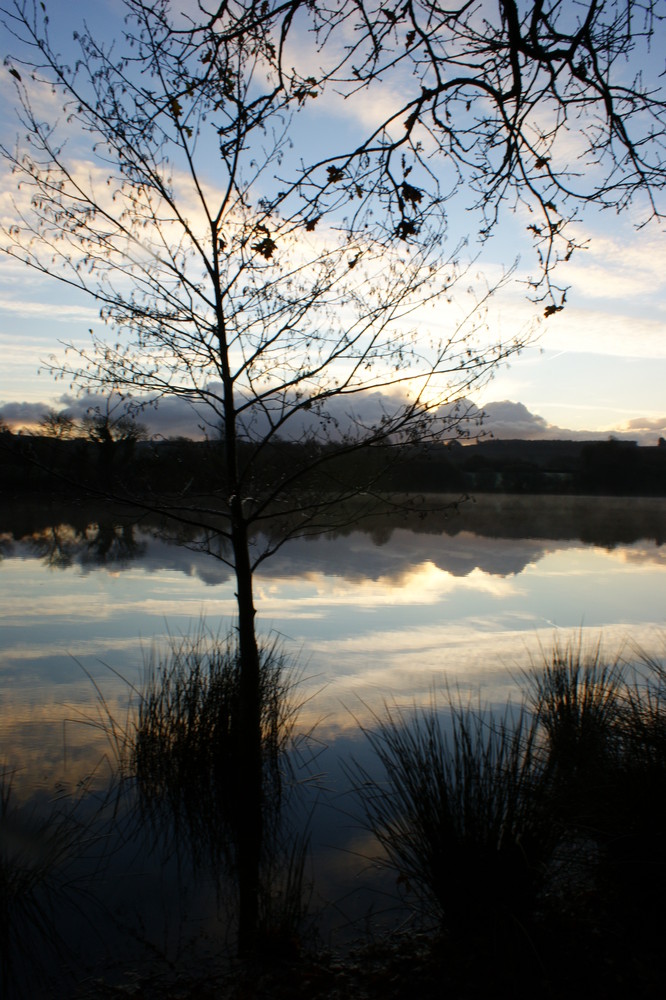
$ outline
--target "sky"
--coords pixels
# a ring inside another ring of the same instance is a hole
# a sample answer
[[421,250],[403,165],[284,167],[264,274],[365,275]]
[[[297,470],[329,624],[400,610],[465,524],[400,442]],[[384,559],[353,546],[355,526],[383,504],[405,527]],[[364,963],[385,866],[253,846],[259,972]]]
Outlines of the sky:
[[[489,303],[487,321],[490,336],[505,338],[536,323],[533,341],[510,365],[497,368],[494,378],[472,402],[487,413],[484,429],[499,437],[626,437],[649,445],[666,436],[666,237],[662,223],[636,228],[644,216],[632,208],[620,215],[588,208],[576,228],[588,248],[575,253],[557,276],[568,288],[566,309],[545,320],[542,306],[528,301],[523,280],[535,270],[534,252],[524,234],[524,219],[507,211],[493,239],[485,245],[477,266],[490,279],[518,259],[514,280]],[[62,353],[61,341],[84,339],[89,328],[100,329],[99,311],[93,301],[29,270],[0,254],[0,417],[14,428],[33,426],[48,407],[82,412],[86,403],[75,400],[65,385],[55,382],[44,366],[51,354]],[[348,101],[342,109],[331,101],[321,103],[309,125],[309,141],[316,145],[326,135],[350,129],[350,117],[365,118],[368,108]],[[153,433],[196,433],[196,418],[174,401],[145,419]],[[0,175],[0,215],[4,224],[11,224],[16,183],[3,165]],[[97,13],[108,30],[117,30],[118,0],[104,0]],[[18,129],[9,101],[0,113],[3,141],[10,144]],[[49,6],[60,13],[57,29],[66,39],[73,29],[71,7],[58,1]],[[8,69],[4,66],[4,91],[10,93]],[[466,225],[465,216],[455,216],[456,225]],[[477,252],[472,229],[471,253]]]

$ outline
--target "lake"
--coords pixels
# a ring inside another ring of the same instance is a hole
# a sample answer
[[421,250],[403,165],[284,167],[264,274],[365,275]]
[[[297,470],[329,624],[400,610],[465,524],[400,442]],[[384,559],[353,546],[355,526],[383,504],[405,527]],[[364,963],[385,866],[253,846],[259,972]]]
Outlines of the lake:
[[[639,651],[663,659],[665,651],[664,598],[666,591],[666,499],[492,496],[417,518],[383,518],[337,535],[291,541],[262,566],[255,584],[261,633],[280,636],[281,647],[299,667],[300,726],[314,729],[311,745],[317,778],[308,784],[312,847],[318,903],[334,903],[340,926],[354,922],[352,897],[362,896],[375,874],[363,859],[370,848],[346,799],[338,762],[352,754],[362,759],[368,750],[359,726],[370,726],[385,704],[424,705],[447,689],[494,707],[520,700],[521,671],[540,662],[555,640],[602,644],[608,655],[636,659]],[[193,634],[203,623],[212,632],[225,632],[235,621],[234,585],[227,565],[203,551],[194,532],[176,542],[158,521],[82,502],[67,506],[7,505],[0,512],[0,757],[6,774],[12,774],[12,801],[23,810],[40,810],[56,796],[100,795],[113,769],[105,718],[125,719],[133,687],[140,687],[151,652],[163,650],[169,639]],[[119,906],[129,907],[138,882],[128,875]],[[122,850],[114,859],[115,872],[134,871]],[[160,863],[162,894],[166,881],[164,861]]]

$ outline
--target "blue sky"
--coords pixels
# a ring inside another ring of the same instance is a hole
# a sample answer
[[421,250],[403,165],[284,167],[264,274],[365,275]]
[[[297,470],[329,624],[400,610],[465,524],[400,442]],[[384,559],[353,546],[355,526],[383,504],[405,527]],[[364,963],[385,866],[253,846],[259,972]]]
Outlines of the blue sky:
[[[640,206],[621,215],[588,209],[576,228],[589,248],[575,253],[558,277],[569,287],[566,309],[545,321],[542,307],[527,301],[523,280],[535,270],[534,252],[524,233],[524,219],[507,212],[494,238],[485,245],[475,267],[491,280],[516,259],[520,260],[514,280],[491,301],[487,317],[488,338],[507,337],[537,322],[533,343],[507,367],[498,369],[493,381],[472,401],[489,412],[488,428],[501,436],[575,436],[623,434],[649,444],[666,435],[666,241],[663,226],[656,223],[639,230]],[[26,269],[3,255],[0,259],[0,412],[11,425],[29,424],[44,408],[69,405],[66,386],[37,371],[63,340],[84,339],[89,328],[102,326],[94,302]],[[325,98],[307,122],[307,140],[317,152],[337,129],[341,135],[368,120],[368,106],[362,100],[341,104]],[[3,165],[0,177],[0,215],[4,224],[12,223],[14,182]],[[471,226],[470,254],[476,254],[473,218],[453,209],[452,236],[464,235],[463,226]],[[109,32],[117,24],[118,0],[108,0],[95,9]],[[63,38],[68,38],[71,7],[59,1],[48,6],[63,16],[54,20]],[[17,129],[9,101],[0,115],[3,140],[10,143]],[[4,69],[6,93],[10,93],[8,70]],[[157,415],[152,417],[154,431],[160,429]],[[446,322],[445,305],[440,320]]]

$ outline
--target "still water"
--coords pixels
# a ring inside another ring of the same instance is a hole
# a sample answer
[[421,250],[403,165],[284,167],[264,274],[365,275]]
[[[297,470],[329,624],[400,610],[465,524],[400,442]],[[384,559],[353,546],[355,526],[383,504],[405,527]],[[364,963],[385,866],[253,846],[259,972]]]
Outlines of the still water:
[[[520,671],[538,662],[555,638],[582,637],[584,644],[601,641],[608,654],[665,656],[664,599],[666,592],[666,500],[492,496],[420,519],[381,520],[339,535],[291,541],[262,566],[255,585],[260,630],[280,636],[282,647],[300,667],[301,726],[315,729],[318,807],[311,820],[313,857],[319,858],[318,897],[337,902],[352,895],[362,869],[363,837],[346,807],[334,808],[341,795],[338,762],[342,755],[365,753],[359,725],[370,725],[385,703],[423,704],[447,687],[491,706],[520,699]],[[23,806],[103,786],[112,764],[104,718],[125,719],[133,687],[139,687],[152,651],[164,649],[169,637],[193,634],[203,621],[211,632],[226,632],[234,622],[234,585],[227,565],[201,550],[195,534],[175,543],[161,525],[112,510],[76,504],[66,508],[5,508],[0,514],[0,764],[12,778],[12,799]]]
[[[446,683],[480,693],[485,701],[505,700],[513,691],[516,674],[557,636],[581,632],[595,642],[600,635],[609,654],[636,644],[648,652],[663,652],[664,598],[666,591],[666,501],[632,499],[483,497],[456,514],[434,514],[414,522],[386,520],[342,535],[292,541],[262,566],[255,585],[259,627],[264,633],[278,633],[302,669],[307,721],[317,720],[322,741],[357,729],[356,720],[388,699],[407,704],[427,700],[432,689]],[[163,646],[167,636],[191,634],[203,618],[211,631],[225,631],[235,621],[234,585],[227,565],[197,549],[195,537],[186,546],[173,544],[158,525],[128,519],[109,509],[30,509],[4,510],[0,533],[0,738],[4,759],[19,768],[25,782],[66,780],[63,769],[76,779],[92,734],[76,721],[95,711],[95,692],[85,671],[100,684],[106,698],[120,710],[127,695],[127,683],[136,684],[153,645]]]

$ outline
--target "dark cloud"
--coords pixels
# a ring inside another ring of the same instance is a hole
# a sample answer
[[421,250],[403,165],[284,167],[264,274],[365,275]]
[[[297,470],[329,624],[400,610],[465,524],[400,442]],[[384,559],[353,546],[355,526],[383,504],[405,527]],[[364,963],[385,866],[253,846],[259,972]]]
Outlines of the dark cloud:
[[498,438],[511,438],[538,439],[559,436],[560,429],[549,425],[545,419],[540,416],[529,411],[525,405],[520,402],[504,401],[491,402],[484,406],[483,410],[484,414],[483,429],[491,433]]
[[31,426],[39,422],[45,413],[49,408],[47,404],[40,403],[18,402],[12,402],[0,406],[0,418],[10,426],[8,427],[18,429],[25,426]]
[[484,406],[483,431],[499,439],[552,440],[583,440],[606,439],[610,436],[620,439],[633,440],[644,446],[655,445],[659,437],[666,437],[666,416],[658,419],[638,418],[610,430],[575,430],[548,423],[543,417],[533,413],[522,403],[505,400],[492,402]]
[[[206,429],[206,418],[210,426],[210,413],[199,412],[184,400],[173,397],[140,408],[134,414],[137,421],[145,425],[149,434],[167,437],[185,436],[191,438],[203,437]],[[79,397],[65,394],[50,402],[13,402],[0,405],[0,417],[13,429],[33,429],[49,410],[65,411],[76,420],[80,421],[92,411],[99,410],[103,412],[107,406],[107,398],[100,395],[87,394]],[[116,417],[126,411],[126,405],[119,401],[112,401],[110,405]]]
[[[506,400],[489,402],[481,409],[463,399],[437,412],[444,435],[457,425],[471,437],[478,436],[479,430],[500,439],[559,439],[580,440],[603,439],[610,435],[638,441],[641,445],[654,445],[659,437],[666,437],[666,418],[636,418],[612,430],[574,430],[550,424],[541,416],[530,411],[523,403]],[[220,419],[210,407],[177,397],[168,397],[141,409],[136,416],[152,436],[200,438],[217,435]],[[328,402],[326,410],[326,432],[332,436],[351,432],[354,427],[371,427],[394,414],[404,405],[404,398],[397,393],[391,394],[377,391],[356,397],[338,396]],[[0,416],[12,429],[35,427],[48,409],[65,410],[78,420],[93,408],[105,409],[106,401],[102,396],[88,395],[77,397],[66,394],[51,403],[17,402],[0,405]],[[304,410],[289,422],[290,436],[296,438],[317,430],[322,420],[321,415]],[[261,436],[268,427],[265,415],[256,411],[250,419],[253,434]],[[212,390],[220,392],[220,386],[210,386]]]
[[[402,394],[375,391],[356,395],[331,396],[322,412],[315,407],[298,411],[284,425],[280,435],[297,440],[302,436],[316,434],[333,439],[377,426],[401,413],[405,405],[405,398]],[[136,402],[111,401],[110,407],[116,417],[128,409],[147,429],[152,436],[199,438],[218,435],[222,416],[211,406],[172,396],[138,407]],[[10,427],[32,429],[49,409],[63,410],[79,421],[92,410],[106,410],[107,398],[97,395],[73,396],[66,394],[51,403],[14,403],[0,406],[0,415]],[[269,412],[275,421],[282,411],[282,399],[276,396],[274,400],[265,400],[265,405],[248,408],[242,419],[248,433],[255,438],[262,438],[269,431]],[[474,426],[480,415],[476,407],[462,399],[447,409],[442,408],[436,415],[445,429],[458,422],[462,413],[470,412],[469,426]],[[212,397],[222,398],[222,386],[212,382],[208,387]]]

